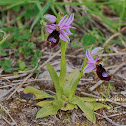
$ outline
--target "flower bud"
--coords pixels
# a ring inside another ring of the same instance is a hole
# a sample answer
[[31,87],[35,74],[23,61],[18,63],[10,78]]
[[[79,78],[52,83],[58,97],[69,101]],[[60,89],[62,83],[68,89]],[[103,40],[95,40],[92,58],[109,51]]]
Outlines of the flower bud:
[[46,14],[45,14],[43,18],[45,18],[48,22],[53,23],[57,22],[56,21],[56,17],[54,15]]
[[99,52],[100,54],[103,49],[102,47],[96,47],[98,48],[94,48],[91,52],[91,55],[94,56],[99,55]]

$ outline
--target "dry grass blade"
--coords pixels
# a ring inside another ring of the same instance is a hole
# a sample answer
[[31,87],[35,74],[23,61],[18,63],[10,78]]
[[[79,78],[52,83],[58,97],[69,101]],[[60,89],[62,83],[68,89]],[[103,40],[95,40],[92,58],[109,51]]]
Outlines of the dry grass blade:
[[8,125],[13,126],[7,119],[2,116],[1,116],[6,123],[8,123]]
[[15,89],[16,86],[13,87],[6,92],[1,95],[0,96],[0,102],[1,100],[1,99],[7,95],[8,94]]
[[103,46],[104,47],[115,37],[119,35],[121,35],[121,33],[117,33],[113,35],[108,39],[106,40]]
[[0,104],[1,109],[9,116],[16,126],[18,126],[14,119],[12,117],[6,109]]

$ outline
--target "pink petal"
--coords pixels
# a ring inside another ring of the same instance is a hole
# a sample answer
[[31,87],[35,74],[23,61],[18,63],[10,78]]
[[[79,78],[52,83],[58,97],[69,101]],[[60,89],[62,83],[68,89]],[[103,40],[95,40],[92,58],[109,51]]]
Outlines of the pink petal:
[[56,27],[56,26],[51,25],[47,25],[47,27],[46,28],[49,33],[50,33],[57,28]]
[[54,31],[52,29],[48,28],[46,28],[49,33],[52,33]]
[[56,17],[54,15],[46,14],[45,14],[43,18],[47,19],[48,21],[52,23],[56,22]]
[[94,59],[93,59],[89,50],[86,50],[86,56],[88,60],[94,62]]
[[73,26],[69,27],[72,29],[76,29],[76,27],[71,27]]
[[95,64],[96,61],[92,62],[93,61],[87,61],[88,64]]
[[64,33],[66,32],[62,30],[61,32],[60,30],[60,36],[59,34],[60,39],[61,39],[66,42],[69,42],[70,40],[66,33]]
[[47,26],[47,28],[49,28],[53,30],[57,28],[53,26]]
[[96,62],[98,58],[98,55],[95,59]]
[[59,21],[58,26],[61,27],[62,27],[62,25],[67,15],[66,15]]
[[68,19],[68,18],[67,16],[65,20],[64,20],[60,26],[61,27],[66,24],[66,23]]
[[70,26],[64,26],[66,27],[61,27],[60,30],[65,30],[71,28]]
[[94,56],[98,55],[103,49],[102,47],[98,47],[96,48],[95,48],[91,51],[91,55]]
[[89,72],[93,70],[96,66],[93,64],[87,64],[84,69],[83,72]]
[[66,25],[69,25],[73,22],[74,18],[74,13],[72,13],[66,23]]
[[74,33],[70,33],[72,32],[68,29],[65,30],[68,35],[72,35]]

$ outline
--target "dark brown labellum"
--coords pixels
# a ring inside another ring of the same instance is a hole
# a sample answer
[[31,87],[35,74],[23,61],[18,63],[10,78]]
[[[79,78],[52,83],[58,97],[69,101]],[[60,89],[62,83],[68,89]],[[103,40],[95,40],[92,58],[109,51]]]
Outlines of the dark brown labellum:
[[59,39],[61,38],[59,38],[60,32],[55,29],[56,30],[52,30],[54,31],[50,34],[49,35],[46,42],[46,45],[53,48],[59,43]]
[[98,76],[101,80],[108,81],[112,78],[111,77],[102,66],[103,65],[100,64],[96,65],[96,72]]

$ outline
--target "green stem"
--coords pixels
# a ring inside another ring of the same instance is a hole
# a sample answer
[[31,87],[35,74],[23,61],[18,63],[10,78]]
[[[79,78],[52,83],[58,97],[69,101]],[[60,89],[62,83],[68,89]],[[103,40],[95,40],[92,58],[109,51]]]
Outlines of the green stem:
[[67,70],[66,66],[66,63],[65,54],[67,46],[67,42],[65,42],[61,40],[61,65],[60,72],[59,83],[62,91],[63,91],[63,87],[66,74],[66,68]]
[[[84,60],[83,64],[80,75],[79,76],[79,82],[83,74],[83,70],[86,65],[87,65],[87,60],[88,60],[86,56],[86,54]],[[92,47],[92,46],[88,49],[91,51]]]
[[104,104],[107,100],[108,96],[110,92],[110,82],[111,84],[110,80],[108,86],[105,99]]
[[69,99],[73,99],[72,98],[74,95],[75,91],[79,82],[83,74],[83,70],[87,63],[86,64],[87,60],[87,57],[85,55],[85,57],[82,69],[78,78],[76,82],[75,88],[76,87],[75,89],[74,87],[75,90],[73,90],[70,94]]
[[84,67],[88,64],[86,63],[87,61],[87,57],[85,56],[84,62],[82,68],[82,69],[79,76],[79,82],[83,74],[83,71]]

